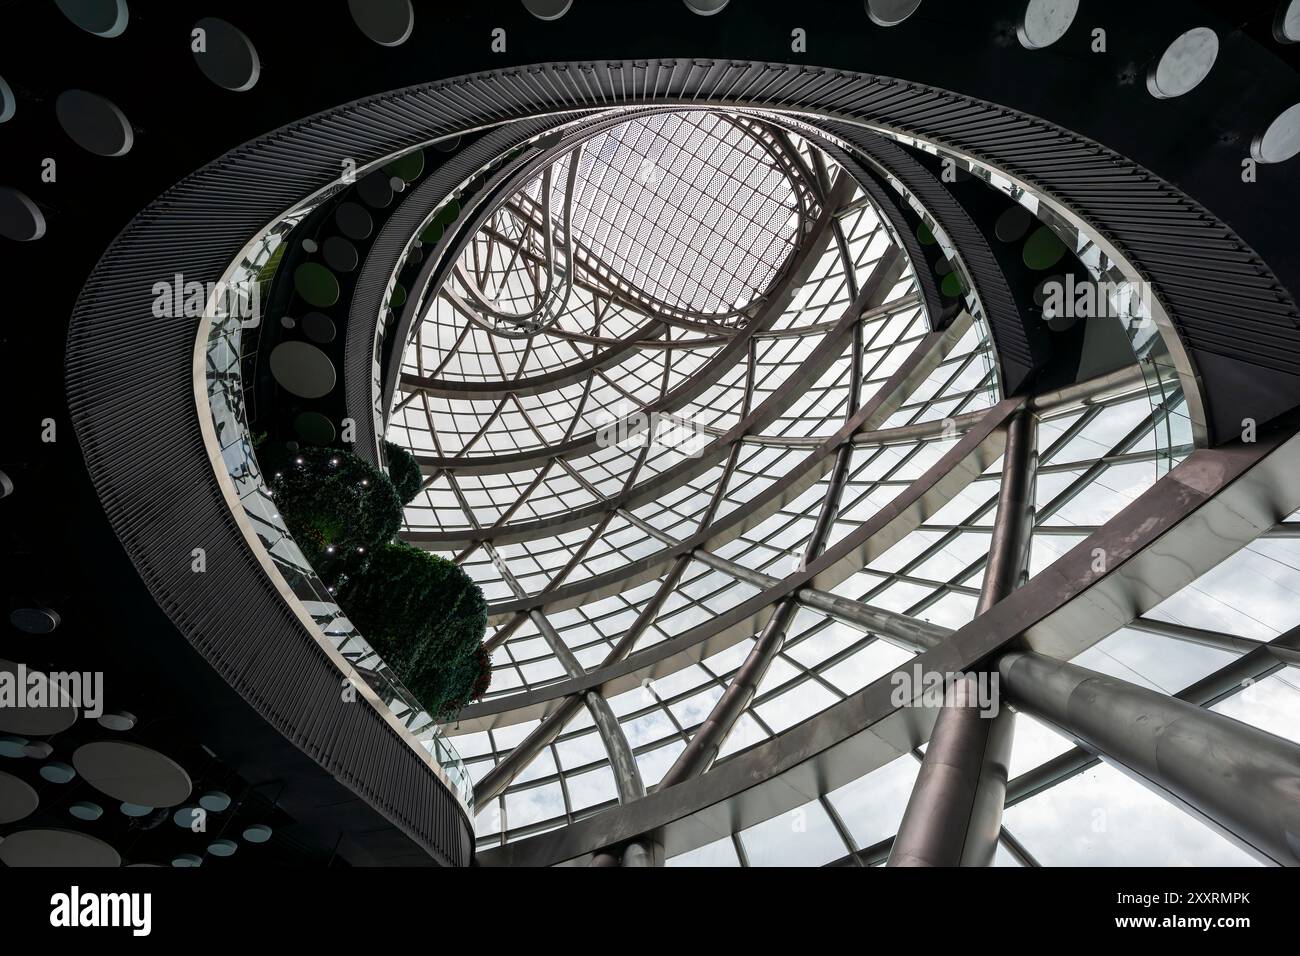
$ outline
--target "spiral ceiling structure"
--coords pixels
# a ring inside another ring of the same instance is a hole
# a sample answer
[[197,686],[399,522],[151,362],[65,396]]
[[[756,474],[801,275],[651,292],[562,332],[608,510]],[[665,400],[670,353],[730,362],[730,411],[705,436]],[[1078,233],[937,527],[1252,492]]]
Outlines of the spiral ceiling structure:
[[[1300,211],[1300,0],[1119,3],[1108,0],[808,0],[628,0],[619,4],[505,0],[446,10],[384,0],[303,11],[238,4],[217,19],[176,4],[141,18],[136,2],[57,2],[32,15],[34,27],[66,35],[68,75],[0,35],[0,231],[20,288],[57,260],[4,387],[31,366],[45,383],[5,397],[27,437],[0,473],[1,506],[31,501],[15,518],[11,624],[27,636],[107,630],[111,640],[15,643],[0,665],[102,669],[115,689],[108,722],[0,723],[4,753],[33,761],[1,776],[0,859],[239,865],[261,850],[277,863],[671,866],[1295,865],[1300,862],[1300,618],[1300,314],[1293,224]],[[268,489],[266,435],[292,449],[327,447],[388,469],[391,443],[411,452],[422,474],[399,538],[459,565],[484,593],[492,680],[488,692],[445,722],[426,711],[303,555]],[[55,801],[38,783],[105,782],[102,753],[140,762],[166,786],[104,800]],[[209,805],[231,813],[233,836],[198,840],[188,823]],[[155,54],[172,83],[118,68]],[[71,501],[78,509],[65,535],[40,524]]]

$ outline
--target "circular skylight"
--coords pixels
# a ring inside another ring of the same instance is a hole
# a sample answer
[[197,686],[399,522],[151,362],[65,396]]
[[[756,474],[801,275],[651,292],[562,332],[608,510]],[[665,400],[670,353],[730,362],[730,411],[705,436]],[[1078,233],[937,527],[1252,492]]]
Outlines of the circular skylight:
[[116,105],[102,96],[83,90],[67,90],[56,99],[55,110],[59,124],[70,138],[85,150],[103,157],[120,157],[129,152],[134,144],[134,134],[128,119]]
[[11,89],[1,76],[0,78],[0,123],[6,122],[12,118],[16,112],[16,99]]
[[1300,42],[1300,0],[1282,0],[1278,8],[1274,23],[1274,35],[1280,42],[1293,43]]
[[108,38],[118,37],[127,29],[129,14],[125,0],[55,0],[56,5],[68,19],[82,29],[97,36]]
[[1153,95],[1159,98],[1174,98],[1187,94],[1201,83],[1210,73],[1216,61],[1219,49],[1219,38],[1211,28],[1199,27],[1185,32],[1170,44],[1148,75],[1148,88]]
[[1018,30],[1018,36],[1022,45],[1029,49],[1041,49],[1052,45],[1064,36],[1072,24],[1078,12],[1079,0],[1029,0],[1024,16]]
[[573,215],[574,239],[595,257],[659,303],[703,315],[723,314],[747,308],[768,288],[797,241],[798,197],[788,172],[776,166],[764,143],[749,130],[716,113],[703,113],[663,114],[621,126],[586,143],[579,164]]
[[1257,160],[1267,163],[1282,163],[1294,157],[1300,152],[1300,104],[1295,104],[1277,116],[1265,132],[1255,140],[1252,146],[1252,154]]
[[738,325],[763,300],[794,254],[811,206],[810,186],[801,185],[798,159],[788,154],[780,136],[753,120],[712,112],[656,113],[615,126],[575,145],[532,174],[511,198],[501,204],[458,261],[452,294],[460,295],[484,316],[485,324],[509,335],[513,327],[525,333],[560,320],[575,282],[611,290],[621,299],[637,303],[650,315],[696,324]]
[[349,11],[358,28],[371,40],[383,46],[394,47],[401,45],[410,37],[414,28],[414,11],[410,0],[348,0]]
[[[899,307],[907,319],[892,320],[883,305],[911,281],[885,226],[850,174],[810,141],[757,115],[691,110],[640,115],[555,148],[545,167],[529,169],[434,274],[442,286],[418,295],[423,304],[406,359],[389,438],[428,459],[459,461],[454,480],[489,525],[521,499],[527,502],[512,518],[523,523],[562,505],[558,495],[590,500],[591,492],[555,464],[534,486],[552,453],[603,461],[592,486],[636,479],[636,458],[608,444],[610,426],[642,410],[664,409],[654,427],[670,431],[698,414],[723,427],[741,415],[752,340],[756,396],[785,388],[781,401],[794,401],[814,383],[782,383],[815,344],[838,323],[859,290],[868,289],[880,335],[890,321],[915,324],[920,313],[915,295]],[[447,477],[430,473],[429,490],[407,512],[424,529],[454,533],[469,522]],[[695,454],[713,435],[685,428],[672,454]],[[826,398],[827,408],[799,427],[806,433],[829,425],[840,397]],[[526,318],[540,310],[553,321],[526,330]],[[481,486],[477,472],[493,473]]]
[[261,69],[260,59],[251,41],[244,33],[230,23],[217,18],[207,17],[198,21],[193,29],[202,31],[202,49],[194,49],[193,54],[200,69],[213,83],[228,90],[239,92],[250,90],[257,83]]
[[685,0],[686,6],[694,13],[705,16],[716,14],[726,7],[729,0]]
[[524,7],[532,14],[542,20],[555,20],[565,15],[572,6],[573,0],[523,0]]
[[866,0],[866,9],[871,20],[880,26],[891,27],[902,23],[920,7],[922,0]]

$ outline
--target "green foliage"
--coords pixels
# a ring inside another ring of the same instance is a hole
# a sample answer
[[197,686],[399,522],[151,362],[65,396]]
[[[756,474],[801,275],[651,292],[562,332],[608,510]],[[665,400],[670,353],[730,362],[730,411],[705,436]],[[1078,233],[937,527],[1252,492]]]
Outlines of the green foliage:
[[407,450],[386,442],[391,478],[354,455],[335,449],[310,448],[291,452],[281,444],[259,453],[277,509],[304,554],[322,580],[336,589],[336,598],[350,620],[434,718],[444,721],[487,691],[491,678],[490,657],[481,643],[486,629],[486,603],[478,586],[455,563],[392,539],[401,526],[403,501],[413,498],[422,483],[418,464]]
[[490,677],[487,655],[481,643],[487,625],[486,604],[480,589],[455,563],[401,542],[390,542],[376,549],[363,571],[349,578],[338,594],[340,604],[362,634],[435,719],[445,720],[486,690]]
[[491,656],[484,644],[480,643],[476,651],[476,659],[477,675],[469,698],[471,701],[481,699],[490,687],[493,675],[491,663]]
[[389,476],[395,486],[403,504],[409,503],[418,495],[422,481],[422,474],[418,462],[408,450],[392,442],[385,441],[384,445],[388,466]]
[[314,448],[290,452],[281,446],[262,456],[270,490],[278,510],[307,560],[327,584],[335,585],[362,569],[371,552],[393,538],[402,524],[402,503],[390,479],[364,460],[336,449]]

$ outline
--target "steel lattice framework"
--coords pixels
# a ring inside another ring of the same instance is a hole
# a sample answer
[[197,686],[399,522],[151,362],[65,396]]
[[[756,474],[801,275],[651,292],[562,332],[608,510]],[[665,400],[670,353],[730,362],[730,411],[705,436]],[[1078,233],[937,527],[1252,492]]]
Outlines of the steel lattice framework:
[[[1137,369],[1024,403],[1001,400],[993,352],[984,326],[965,313],[945,329],[932,329],[910,265],[888,223],[844,169],[799,135],[744,115],[698,111],[655,114],[600,133],[532,177],[488,218],[424,313],[408,350],[387,437],[415,450],[427,475],[422,495],[408,508],[406,537],[462,563],[491,601],[494,683],[488,699],[465,712],[453,733],[476,781],[480,849],[551,830],[696,776],[830,709],[952,634],[1101,525],[1193,450],[1184,398],[1176,388],[1153,398]],[[873,864],[885,860],[924,754],[916,749],[845,786],[826,790],[799,812],[816,837],[799,841],[806,862]],[[1022,714],[1020,737],[1039,759],[1013,760],[1006,811],[1097,769],[1097,757]],[[775,819],[692,851],[682,862],[790,862]],[[1240,647],[1240,639],[1150,616],[1102,642],[1123,655],[1138,641],[1172,642],[1182,649]],[[1034,851],[999,824],[998,858],[1036,866]],[[1001,502],[1025,499],[1028,521],[1010,545]],[[623,852],[624,863],[654,852],[653,833]],[[1223,697],[1187,690],[1203,706]],[[885,812],[864,812],[870,800],[884,800]],[[562,308],[546,304],[563,285]]]
[[494,212],[456,265],[456,284],[442,293],[465,314],[502,336],[526,336],[566,319],[569,330],[581,332],[585,317],[569,304],[576,284],[595,295],[666,323],[704,330],[733,329],[748,321],[754,308],[769,295],[819,211],[815,182],[789,141],[778,129],[747,117],[701,111],[653,113],[597,134],[533,176]]

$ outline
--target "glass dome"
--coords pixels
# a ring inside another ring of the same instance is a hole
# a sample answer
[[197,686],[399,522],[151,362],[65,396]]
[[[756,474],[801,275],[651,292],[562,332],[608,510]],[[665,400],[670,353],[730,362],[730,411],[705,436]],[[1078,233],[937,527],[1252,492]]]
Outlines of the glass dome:
[[[995,352],[982,319],[968,311],[937,328],[896,229],[848,171],[792,127],[757,116],[695,110],[637,116],[560,149],[486,218],[422,313],[407,350],[386,437],[414,451],[426,473],[423,491],[406,509],[406,538],[463,564],[491,603],[494,678],[488,697],[448,728],[476,783],[477,842],[481,851],[568,825],[721,766],[842,704],[977,617],[1003,481],[1003,454],[959,457],[959,445],[1002,407]],[[1047,723],[1021,713],[1010,759],[1010,781],[996,864],[1239,863],[1252,859],[1214,830],[1085,752]],[[1192,449],[1160,435],[1164,422],[1187,413],[1180,391],[1153,396],[1139,372],[1036,399],[1029,577],[1037,575],[1140,495]],[[924,760],[924,745],[877,762],[793,809],[668,856],[669,865],[883,864]],[[1279,607],[1300,582],[1282,541],[1260,541],[1146,615],[1078,654],[1074,663],[1172,694],[1220,669],[1232,656],[1184,632],[1229,608],[1235,570],[1251,564],[1277,583]],[[1215,707],[1263,727],[1300,714],[1296,689],[1284,673],[1260,682],[1260,705],[1233,696]],[[849,555],[794,592],[782,587],[823,555]],[[909,507],[922,512],[859,547],[854,536]],[[1283,618],[1257,618],[1251,635],[1264,640],[1284,629]],[[713,738],[703,759],[690,752],[702,730]],[[580,689],[591,674],[609,675],[600,693]]]

